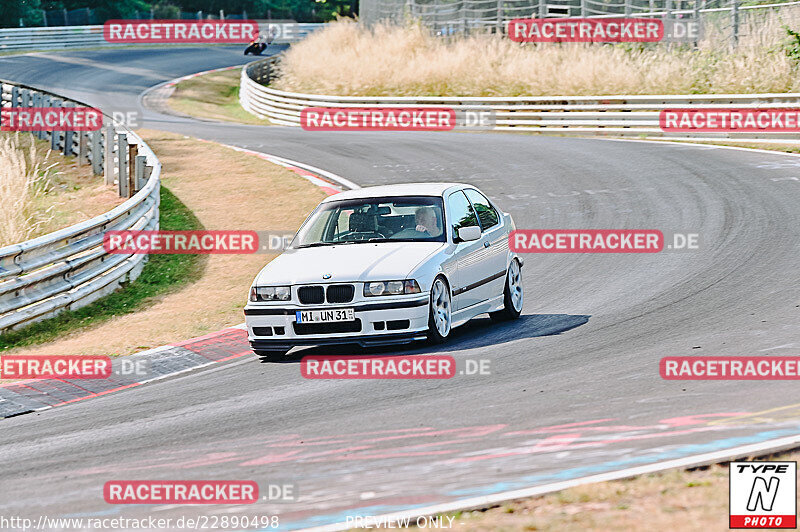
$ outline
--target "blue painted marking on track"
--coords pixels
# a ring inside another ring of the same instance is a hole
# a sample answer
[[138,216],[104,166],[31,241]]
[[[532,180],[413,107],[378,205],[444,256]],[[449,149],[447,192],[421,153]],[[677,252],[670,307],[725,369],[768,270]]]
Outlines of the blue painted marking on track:
[[399,507],[388,505],[378,505],[354,509],[344,510],[334,514],[311,516],[306,519],[289,523],[281,523],[277,529],[273,528],[265,528],[260,530],[267,532],[273,532],[276,530],[294,530],[326,525],[334,523],[346,522],[348,517],[359,517],[374,516],[397,512],[399,508],[403,510],[410,510],[425,507],[431,505],[426,503]]
[[58,518],[88,518],[101,517],[120,514],[120,511],[125,507],[122,505],[114,505],[107,509],[95,512],[74,514],[64,514]]
[[[790,428],[759,432],[753,435],[726,438],[702,444],[685,445],[667,451],[621,460],[613,460],[594,465],[577,467],[550,474],[526,476],[514,481],[496,483],[481,487],[451,491],[445,494],[448,497],[474,497],[533,487],[537,485],[573,479],[627,468],[722,450],[798,434],[800,425]],[[280,530],[294,530],[345,522],[347,517],[362,516],[373,516],[410,510],[428,506],[433,504],[418,505],[383,505],[346,510],[335,513],[315,516],[299,521],[288,523],[281,523]]]
[[789,429],[784,429],[761,432],[750,436],[732,437],[701,444],[695,444],[687,445],[666,451],[622,460],[616,460],[593,465],[567,469],[556,473],[541,475],[526,476],[514,482],[502,482],[478,488],[451,491],[446,495],[459,497],[470,496],[482,496],[512,490],[526,488],[532,485],[569,480],[586,476],[658,462],[676,459],[696,454],[702,454],[797,434],[800,426]]

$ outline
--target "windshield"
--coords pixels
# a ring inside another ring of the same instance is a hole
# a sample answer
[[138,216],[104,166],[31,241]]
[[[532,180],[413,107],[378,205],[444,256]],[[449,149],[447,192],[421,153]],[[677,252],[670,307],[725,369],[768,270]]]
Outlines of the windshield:
[[322,203],[301,228],[290,246],[296,248],[316,246],[370,242],[409,241],[445,241],[442,199],[438,197],[422,196],[363,198]]

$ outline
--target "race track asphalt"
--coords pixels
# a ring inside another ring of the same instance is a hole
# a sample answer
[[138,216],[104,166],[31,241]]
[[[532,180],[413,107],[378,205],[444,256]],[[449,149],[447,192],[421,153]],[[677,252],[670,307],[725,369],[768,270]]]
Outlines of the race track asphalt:
[[[488,133],[339,133],[197,121],[145,111],[144,127],[173,131],[290,158],[334,172],[361,185],[421,181],[460,181],[477,185],[514,216],[518,228],[635,228],[700,234],[701,249],[645,254],[573,254],[527,255],[523,271],[526,293],[524,315],[516,322],[496,326],[483,317],[456,331],[448,345],[373,350],[381,354],[440,353],[454,356],[462,370],[468,360],[490,359],[491,375],[458,375],[448,380],[305,380],[296,361],[264,365],[251,356],[210,369],[43,412],[3,420],[0,435],[0,515],[97,516],[279,515],[285,530],[341,521],[349,514],[371,515],[565,480],[799,433],[798,384],[790,381],[663,381],[657,364],[664,355],[797,355],[800,351],[800,157],[677,144]],[[110,49],[0,57],[0,77],[59,92],[108,110],[138,109],[139,95],[147,88],[181,75],[245,62],[238,47],[224,48]],[[110,506],[103,501],[102,484],[111,479],[243,479],[296,485],[300,497],[294,502],[263,501],[251,506]],[[332,352],[313,347],[303,353]]]

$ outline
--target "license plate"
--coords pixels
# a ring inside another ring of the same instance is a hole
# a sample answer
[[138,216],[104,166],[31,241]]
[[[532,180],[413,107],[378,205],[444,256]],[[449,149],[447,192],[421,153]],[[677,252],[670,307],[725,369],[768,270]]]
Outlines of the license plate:
[[296,322],[299,323],[326,322],[334,322],[355,321],[354,308],[346,308],[344,309],[316,310],[296,311]]

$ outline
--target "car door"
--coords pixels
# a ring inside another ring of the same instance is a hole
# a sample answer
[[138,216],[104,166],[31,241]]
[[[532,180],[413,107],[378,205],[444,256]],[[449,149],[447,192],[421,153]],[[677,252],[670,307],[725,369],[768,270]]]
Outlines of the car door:
[[482,236],[479,241],[484,250],[481,260],[481,281],[483,282],[476,295],[483,300],[491,299],[503,293],[506,273],[509,246],[508,241],[508,228],[504,226],[503,219],[499,212],[483,194],[475,189],[465,189],[465,193],[477,215],[482,231]]
[[463,227],[474,226],[479,227],[478,216],[463,191],[460,190],[449,195],[447,199],[447,218],[453,241],[456,245],[455,258],[456,266],[455,273],[451,280],[454,299],[453,306],[456,311],[460,310],[480,302],[481,297],[477,288],[482,275],[481,258],[485,249],[481,239],[463,243],[458,237],[458,230]]

